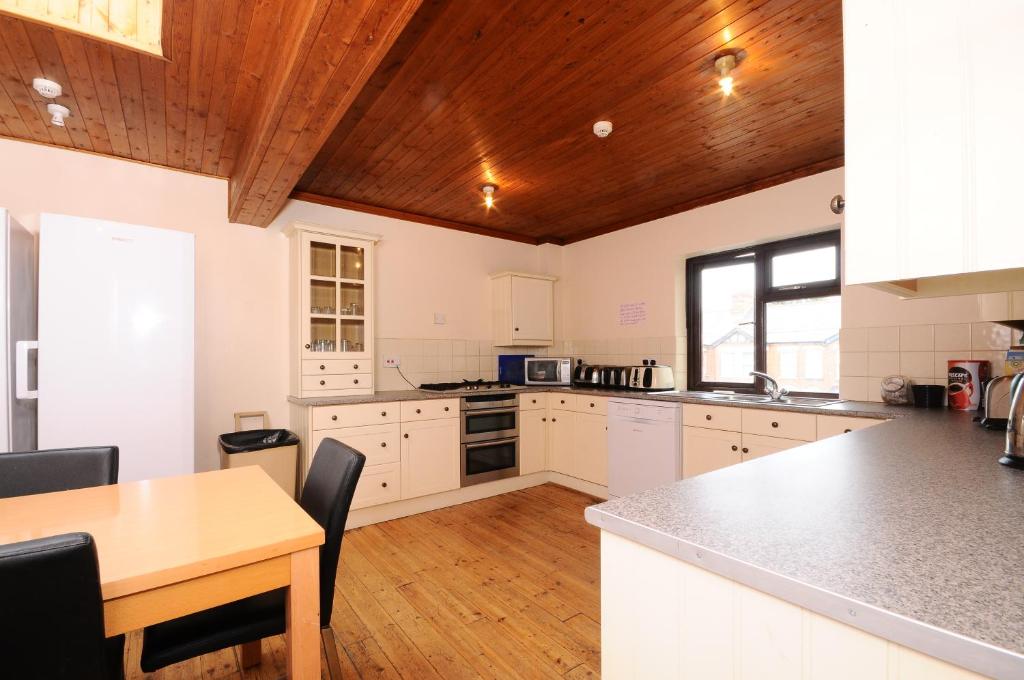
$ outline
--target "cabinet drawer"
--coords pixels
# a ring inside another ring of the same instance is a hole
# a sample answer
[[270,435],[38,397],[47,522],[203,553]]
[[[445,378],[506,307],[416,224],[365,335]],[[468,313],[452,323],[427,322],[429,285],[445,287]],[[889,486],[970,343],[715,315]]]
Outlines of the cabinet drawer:
[[799,440],[744,433],[742,437],[742,461],[744,462],[806,444],[804,440]]
[[755,409],[742,409],[742,432],[803,441],[814,441],[816,437],[816,416],[812,414]]
[[551,393],[548,402],[549,407],[553,409],[566,410],[576,410],[576,403],[577,395],[565,393]]
[[345,405],[313,407],[312,420],[312,429],[317,430],[390,423],[395,423],[399,421],[400,410],[397,402],[354,404]]
[[459,416],[459,404],[457,399],[437,399],[430,400],[401,402],[401,421],[408,422],[446,418],[453,418]]
[[366,467],[389,463],[396,463],[400,461],[400,425],[396,423],[382,425],[373,425],[319,430],[312,439],[311,458],[323,439],[328,438],[335,439],[353,448],[366,456]]
[[607,415],[608,409],[608,398],[601,396],[575,395],[576,405],[575,410],[582,413],[591,413]]
[[519,406],[521,411],[535,410],[547,408],[549,400],[553,395],[546,393],[526,393],[520,395]]
[[302,375],[336,375],[358,373],[366,373],[370,371],[370,362],[366,360],[302,360]]
[[401,499],[401,479],[399,462],[381,465],[369,466],[364,468],[354,493],[351,508],[355,509],[397,501]]
[[817,418],[817,439],[823,439],[880,424],[887,421],[879,419],[850,417],[846,416],[819,416]]
[[683,423],[688,426],[737,432],[741,431],[741,409],[732,407],[714,406],[699,404],[683,404],[682,408],[683,414]]
[[372,373],[358,374],[328,375],[302,375],[302,387],[304,391],[357,389],[363,391],[372,391],[373,385],[373,378]]

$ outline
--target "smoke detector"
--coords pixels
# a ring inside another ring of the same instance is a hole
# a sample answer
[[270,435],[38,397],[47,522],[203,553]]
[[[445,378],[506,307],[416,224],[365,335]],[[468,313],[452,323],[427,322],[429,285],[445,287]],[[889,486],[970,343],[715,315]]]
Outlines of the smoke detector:
[[47,106],[47,110],[51,116],[51,124],[60,127],[65,127],[65,120],[71,113],[67,107],[57,104],[52,104],[52,103]]
[[613,124],[609,121],[599,121],[593,124],[593,133],[600,138],[606,138],[613,132]]
[[32,84],[34,89],[44,98],[53,99],[62,95],[62,89],[61,85],[53,81],[43,78],[34,78]]

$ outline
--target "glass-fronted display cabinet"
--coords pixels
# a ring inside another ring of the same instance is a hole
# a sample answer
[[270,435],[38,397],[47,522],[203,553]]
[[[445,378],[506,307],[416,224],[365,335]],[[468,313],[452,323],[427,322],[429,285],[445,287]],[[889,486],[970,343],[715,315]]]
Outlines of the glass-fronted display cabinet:
[[373,293],[373,250],[377,236],[337,231],[322,226],[294,223],[289,229],[292,240],[292,266],[298,289],[293,292],[293,316],[297,327],[293,332],[295,367],[293,374],[293,393],[299,396],[323,396],[368,393],[373,389]]

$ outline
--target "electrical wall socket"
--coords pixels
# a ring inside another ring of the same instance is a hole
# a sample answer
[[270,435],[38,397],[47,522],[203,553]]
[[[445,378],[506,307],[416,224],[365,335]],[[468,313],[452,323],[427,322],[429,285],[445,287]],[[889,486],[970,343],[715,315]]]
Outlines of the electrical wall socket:
[[397,368],[400,366],[400,357],[384,357],[384,367]]

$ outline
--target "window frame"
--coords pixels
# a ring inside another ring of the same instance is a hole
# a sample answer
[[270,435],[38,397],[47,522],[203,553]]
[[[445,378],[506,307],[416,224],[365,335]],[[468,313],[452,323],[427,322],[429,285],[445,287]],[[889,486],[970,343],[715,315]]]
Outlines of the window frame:
[[[767,363],[766,316],[767,303],[841,295],[842,265],[840,229],[823,232],[689,258],[685,266],[686,285],[687,359],[687,389],[699,391],[729,390],[741,393],[763,393],[765,380],[757,378],[751,383],[703,381],[703,348],[701,338],[701,273],[707,268],[741,263],[746,256],[752,258],[755,265],[754,323],[754,370],[764,371]],[[776,256],[816,249],[835,245],[836,259],[836,276],[832,279],[785,286],[772,287],[772,259]],[[796,396],[835,397],[837,392],[791,392]]]

